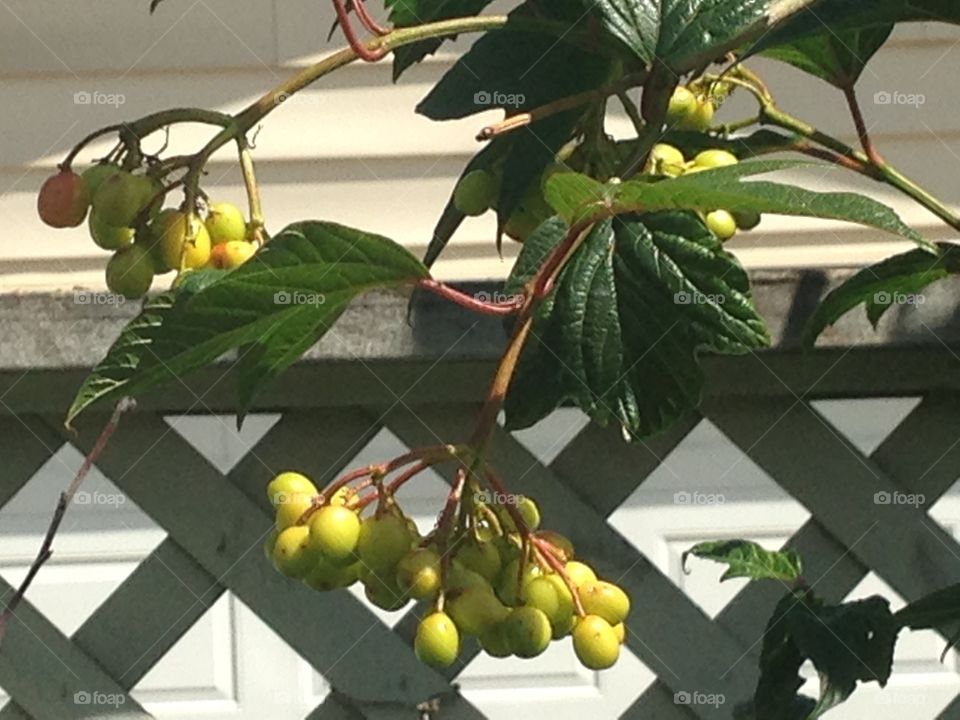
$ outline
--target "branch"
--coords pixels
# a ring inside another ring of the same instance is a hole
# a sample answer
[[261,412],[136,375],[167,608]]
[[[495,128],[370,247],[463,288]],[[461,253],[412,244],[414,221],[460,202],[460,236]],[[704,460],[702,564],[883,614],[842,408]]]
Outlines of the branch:
[[871,164],[877,167],[885,165],[885,162],[876,149],[869,134],[862,111],[857,98],[855,88],[851,85],[843,89],[862,147]]
[[642,82],[646,74],[635,74],[626,77],[610,85],[564,97],[525,112],[515,114],[498,123],[486,126],[476,136],[477,141],[485,141],[532,124],[547,117],[593,102],[602,101],[613,95],[618,95]]
[[960,216],[941,201],[904,174],[878,156],[879,164],[865,153],[857,150],[840,140],[821,131],[815,127],[783,111],[768,97],[750,82],[737,77],[727,76],[726,81],[744,88],[752,93],[760,106],[761,123],[776,126],[806,138],[832,151],[838,155],[866,167],[869,176],[900,191],[934,214],[955,230],[960,230]]
[[469,443],[480,457],[488,442],[497,418],[504,401],[525,343],[532,327],[534,313],[539,304],[552,288],[553,283],[569,259],[585,238],[592,226],[591,222],[574,224],[569,228],[565,237],[546,259],[536,274],[525,286],[524,300],[512,334],[480,411]]
[[117,428],[122,414],[135,406],[135,400],[125,397],[118,402],[109,420],[102,430],[89,454],[87,455],[67,489],[60,495],[51,520],[39,550],[24,579],[0,616],[0,642],[2,642],[9,621],[41,567],[49,560],[53,553],[52,544],[67,509],[93,465],[102,453],[111,437]]

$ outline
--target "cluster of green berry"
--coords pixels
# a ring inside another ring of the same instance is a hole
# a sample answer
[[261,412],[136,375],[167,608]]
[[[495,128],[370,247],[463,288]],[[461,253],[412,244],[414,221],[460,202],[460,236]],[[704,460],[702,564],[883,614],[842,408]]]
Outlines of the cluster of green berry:
[[173,208],[163,208],[164,190],[161,180],[144,173],[132,172],[112,163],[103,162],[91,166],[79,176],[67,168],[46,180],[38,196],[38,212],[43,222],[55,228],[76,227],[88,217],[88,233],[98,246],[114,253],[106,266],[106,282],[110,290],[129,299],[141,298],[150,288],[155,275],[204,267],[234,269],[255,254],[256,244],[250,241],[243,213],[231,203],[210,203],[205,218]]
[[420,620],[413,647],[419,660],[434,667],[450,666],[458,657],[463,636],[474,636],[487,653],[495,657],[536,657],[554,640],[571,634],[575,653],[584,666],[597,670],[609,668],[618,660],[630,604],[627,594],[615,584],[599,580],[591,567],[576,560],[571,541],[557,532],[539,531],[540,517],[536,502],[526,497],[510,508],[475,498],[470,502],[473,522],[449,545],[439,528],[423,538],[393,498],[377,504],[376,512],[360,517],[370,498],[345,485],[326,498],[306,476],[295,472],[283,472],[270,482],[266,491],[275,511],[275,528],[264,549],[278,571],[322,592],[361,583],[367,598],[378,607],[395,612],[412,600],[430,601],[433,609]]
[[[738,160],[736,156],[726,150],[718,149],[703,150],[688,162],[680,149],[665,143],[659,143],[652,148],[644,172],[648,174],[673,177],[736,164]],[[703,214],[704,221],[711,232],[723,241],[729,240],[740,230],[752,230],[761,222],[761,214],[744,212],[732,213],[723,209],[716,209]]]

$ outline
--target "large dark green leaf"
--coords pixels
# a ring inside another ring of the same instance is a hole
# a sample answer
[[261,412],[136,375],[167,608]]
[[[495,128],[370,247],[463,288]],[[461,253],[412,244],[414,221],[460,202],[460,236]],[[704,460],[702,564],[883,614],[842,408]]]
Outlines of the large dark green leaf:
[[[697,404],[704,381],[697,356],[701,350],[740,354],[767,344],[766,328],[752,305],[746,273],[694,213],[686,212],[661,212],[598,221],[560,275],[553,291],[540,307],[505,404],[508,428],[528,427],[564,401],[574,402],[601,424],[615,420],[632,433],[645,437],[661,430]],[[566,234],[562,221],[553,218],[526,240],[506,291],[515,292],[536,272],[536,268]]]
[[[955,628],[960,619],[960,584],[954,584],[928,594],[907,605],[895,614],[895,619],[901,627],[908,627],[914,630],[931,629],[941,630],[951,625]],[[941,661],[948,651],[957,645],[960,640],[960,631],[954,630],[943,651]]]
[[93,403],[125,395],[134,395],[206,366],[230,350],[245,346],[238,364],[241,406],[244,410],[258,388],[287,367],[324,334],[356,295],[370,290],[410,284],[427,275],[426,268],[404,249],[386,238],[332,223],[309,221],[292,225],[277,234],[264,249],[242,266],[207,283],[188,282],[176,293],[166,293],[146,302],[141,313],[128,324],[105,357],[86,379],[67,414],[68,423]]
[[703,541],[682,554],[682,563],[685,567],[687,557],[691,555],[729,565],[720,581],[742,577],[753,579],[775,579],[784,582],[794,582],[802,576],[802,560],[795,551],[770,551],[753,542],[744,540]]
[[794,0],[654,0],[584,0],[585,8],[595,6],[600,13],[604,27],[630,49],[649,67],[657,60],[676,74],[683,74],[721,57],[727,52],[760,35],[786,12],[793,12],[798,3]]
[[955,584],[933,592],[903,607],[895,615],[896,620],[902,625],[915,630],[928,629],[934,629],[948,623],[960,621],[960,584]]
[[836,30],[829,28],[818,34],[800,38],[793,42],[771,48],[763,54],[790,64],[806,72],[822,79],[841,89],[853,89],[869,61],[888,39],[894,26],[890,24],[873,27]]
[[780,24],[772,31],[760,37],[749,49],[749,54],[793,43],[800,39],[823,35],[825,28],[834,33],[843,33],[858,29],[879,28],[906,21],[937,21],[956,24],[960,22],[960,4],[953,0],[872,0],[868,2],[859,2],[855,0],[823,0],[801,10]]
[[804,661],[811,660],[820,676],[820,697],[805,719],[814,720],[849,697],[859,682],[877,681],[883,687],[888,680],[892,669],[893,653],[899,629],[886,600],[878,596],[837,605],[828,605],[817,599],[809,589],[799,588],[787,594],[779,603],[765,631],[761,656],[761,676],[754,699],[756,717],[766,720],[795,720],[798,703],[807,703],[805,698],[795,696],[802,682],[798,672]]
[[[466,217],[464,213],[456,208],[452,191],[435,227],[423,259],[424,266],[431,267],[449,242]],[[493,171],[496,165],[502,164],[513,143],[513,135],[506,135],[494,139],[470,160],[462,172],[457,182],[466,175],[475,170],[489,170]]]
[[509,22],[505,29],[488,33],[475,42],[471,48],[443,77],[417,106],[417,112],[435,120],[458,119],[496,108],[504,109],[510,114],[534,108],[564,97],[595,88],[607,79],[611,70],[610,58],[553,35],[527,30],[511,30]]
[[883,314],[891,305],[905,303],[916,297],[921,290],[936,281],[960,272],[960,246],[948,243],[937,243],[935,255],[919,249],[895,256],[861,270],[827,295],[808,322],[802,339],[806,345],[811,346],[823,331],[856,306],[866,304],[869,319],[875,326]]
[[[394,27],[398,28],[415,26],[430,22],[454,18],[474,16],[480,13],[493,0],[385,0],[385,5],[389,10],[389,18]],[[423,41],[398,48],[394,52],[393,77],[396,81],[405,70],[428,55],[434,53],[445,40],[438,38]]]
[[568,173],[558,174],[548,181],[546,191],[547,201],[568,219],[578,219],[645,210],[694,209],[705,211],[721,208],[738,212],[756,212],[832,219],[856,223],[893,233],[922,244],[924,240],[903,222],[891,208],[863,195],[846,192],[817,192],[791,185],[767,181],[739,182],[742,178],[776,171],[814,165],[810,162],[777,160],[757,160],[660,181],[636,180],[616,185],[602,185],[583,181]]

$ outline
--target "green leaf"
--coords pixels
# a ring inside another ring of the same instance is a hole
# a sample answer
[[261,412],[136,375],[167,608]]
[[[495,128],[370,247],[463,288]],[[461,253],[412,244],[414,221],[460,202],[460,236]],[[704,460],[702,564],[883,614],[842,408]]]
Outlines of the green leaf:
[[[502,108],[509,114],[522,112],[574,94],[594,89],[606,81],[611,71],[611,58],[554,35],[527,30],[512,29],[509,22],[503,29],[483,35],[446,73],[417,107],[417,112],[435,120],[459,119],[491,109]],[[511,19],[519,16],[516,10]]]
[[[954,584],[928,594],[902,608],[893,616],[900,627],[908,627],[914,630],[933,629],[941,630],[946,626],[960,622],[960,584]],[[960,640],[960,628],[952,633],[941,655],[941,662],[948,651],[957,645]]]
[[558,152],[574,135],[574,130],[584,113],[582,109],[576,109],[547,117],[533,124],[510,133],[510,144],[502,174],[502,180],[496,208],[499,228],[503,227],[521,203],[525,194],[533,183],[539,184],[542,173],[554,160]]
[[[787,618],[793,614],[809,593],[808,589],[798,589],[786,593],[777,604],[765,628],[761,649],[760,666],[760,676],[753,700],[753,716],[758,720],[804,720],[815,705],[815,700],[796,694],[805,681],[798,674],[805,660],[792,638]],[[796,706],[798,702],[802,704],[801,712],[797,712]]]
[[826,28],[831,32],[840,34],[855,30],[880,28],[906,21],[936,21],[956,24],[960,22],[960,5],[954,0],[874,0],[868,3],[845,0],[822,0],[786,19],[770,32],[758,38],[743,55],[745,57],[767,49],[793,43],[800,39],[821,36]]
[[[635,435],[647,436],[662,430],[697,404],[704,381],[697,356],[702,349],[725,353],[744,353],[767,344],[766,328],[753,307],[746,273],[693,212],[664,212],[602,220],[593,227],[558,278],[554,289],[535,315],[530,341],[524,350],[504,405],[510,430],[532,425],[564,401],[573,401],[602,425],[614,419]],[[567,232],[559,219],[548,220],[525,242],[506,292],[517,292]]]
[[761,675],[754,698],[756,716],[765,720],[793,720],[798,703],[806,703],[806,699],[795,694],[803,682],[798,670],[806,660],[812,661],[820,677],[820,697],[805,719],[814,720],[849,697],[859,682],[875,681],[884,687],[892,670],[893,654],[899,628],[884,598],[877,596],[838,605],[828,605],[817,599],[808,588],[799,588],[788,593],[778,604],[765,630],[761,655]]
[[[603,217],[612,214],[673,209],[692,209],[707,211],[723,208],[733,212],[753,212],[834,219],[873,227],[924,244],[923,238],[905,224],[891,208],[866,196],[847,192],[818,192],[791,185],[767,181],[740,182],[741,178],[783,170],[820,165],[802,161],[770,160],[756,160],[659,181],[637,180],[611,186],[613,191],[598,192],[596,187],[571,178],[569,173],[558,174],[547,182],[546,199],[554,208],[562,208],[567,217]],[[569,208],[577,206],[578,198],[580,207],[573,213]]]
[[[429,268],[433,265],[462,223],[466,216],[456,208],[454,201],[454,194],[452,190],[446,205],[435,227],[423,259],[424,265]],[[497,166],[502,164],[513,143],[512,133],[495,139],[489,143],[469,161],[459,177],[457,182],[472,171],[484,169],[494,171]]]
[[[477,15],[490,4],[493,0],[385,0],[385,5],[389,10],[389,20],[395,28],[413,27],[430,22]],[[456,35],[445,38],[429,39],[394,49],[393,78],[395,82],[406,69],[436,51],[445,40],[455,39]]]
[[954,584],[928,594],[905,606],[895,614],[895,618],[900,625],[914,630],[935,629],[945,624],[960,621],[960,584]]
[[309,221],[290,225],[244,265],[215,279],[207,273],[188,273],[179,291],[149,299],[82,385],[67,414],[68,425],[91,404],[141,392],[207,366],[229,351],[242,346],[246,347],[238,362],[242,414],[258,388],[290,365],[328,330],[354,297],[366,291],[410,284],[427,275],[427,269],[403,248],[386,238],[332,223]]
[[770,551],[752,541],[738,540],[701,542],[682,554],[682,564],[685,568],[687,556],[691,555],[729,565],[720,581],[742,577],[753,579],[775,579],[785,582],[794,582],[802,576],[802,559],[795,551]]
[[802,604],[788,618],[790,633],[801,654],[812,661],[820,676],[820,697],[814,710],[807,719],[814,720],[831,708],[845,701],[855,689],[858,681],[875,681],[884,687],[891,673],[894,649],[899,628],[890,611],[888,601],[878,595],[863,600],[845,603],[836,606],[824,605],[812,607]]
[[857,305],[866,304],[870,321],[876,326],[882,315],[892,304],[901,304],[912,300],[916,303],[920,291],[934,282],[960,272],[960,246],[948,243],[936,243],[934,255],[919,248],[893,257],[859,271],[827,295],[808,322],[804,330],[803,343],[811,347],[822,332]]
[[678,76],[721,57],[728,51],[741,46],[749,39],[764,32],[773,22],[770,18],[771,9],[786,5],[776,0],[584,0],[585,9],[595,5],[606,30],[623,43],[649,67],[657,60]]
[[853,89],[869,61],[888,39],[893,29],[893,24],[874,27],[835,30],[829,28],[818,34],[800,38],[793,42],[768,49],[764,55],[790,64],[806,72],[822,79],[841,89]]

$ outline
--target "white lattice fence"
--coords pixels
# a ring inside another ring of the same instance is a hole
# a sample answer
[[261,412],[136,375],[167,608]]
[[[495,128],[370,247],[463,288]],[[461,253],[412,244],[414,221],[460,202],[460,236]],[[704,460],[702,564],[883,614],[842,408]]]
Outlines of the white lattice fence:
[[[411,352],[411,358],[304,366],[278,389],[278,397],[293,397],[299,388],[339,387],[315,406],[275,408],[283,416],[227,474],[222,473],[164,419],[164,414],[222,411],[216,396],[162,397],[126,417],[98,467],[169,535],[69,638],[27,602],[22,605],[0,650],[0,684],[12,698],[0,718],[150,717],[128,693],[227,590],[258,616],[328,681],[333,689],[310,718],[410,718],[423,700],[439,699],[434,718],[483,718],[483,713],[450,685],[478,650],[466,644],[460,665],[442,674],[416,663],[410,646],[420,607],[410,608],[392,630],[349,592],[318,594],[275,573],[260,549],[272,521],[262,490],[275,471],[295,466],[322,483],[335,477],[383,427],[409,447],[467,437],[477,405],[467,389],[490,358],[463,356],[444,364]],[[960,402],[952,374],[960,362],[948,347],[832,349],[811,354],[777,353],[715,362],[707,367],[713,383],[701,411],[706,418],[813,515],[788,542],[804,555],[808,581],[827,599],[841,600],[872,570],[908,601],[960,578],[960,545],[925,512],[960,476]],[[548,463],[541,462],[518,438],[499,431],[490,450],[511,489],[537,498],[548,525],[568,535],[602,575],[616,579],[634,598],[627,648],[658,676],[649,688],[638,685],[635,699],[622,718],[732,718],[734,703],[748,699],[756,682],[761,630],[783,588],[771,583],[749,585],[712,619],[656,564],[637,550],[607,520],[702,420],[694,416],[647,443],[624,445],[617,430],[587,425]],[[85,453],[91,447],[99,422],[89,418],[74,438],[51,411],[64,384],[35,374],[4,383],[5,413],[0,418],[0,504],[5,504],[66,441]],[[812,398],[915,395],[926,396],[868,457],[811,406]],[[723,706],[675,704],[674,692],[720,693],[728,699]],[[875,492],[923,493],[926,507],[874,503]],[[75,693],[119,694],[126,700],[111,707],[76,704]],[[352,377],[363,406],[351,404],[348,378]],[[941,712],[944,719],[960,716],[960,702]],[[460,388],[453,399],[443,402],[443,387]],[[422,382],[434,388],[431,393],[407,392]],[[0,596],[13,590],[0,580]]]

